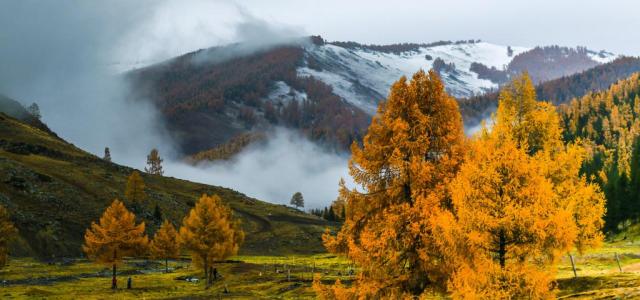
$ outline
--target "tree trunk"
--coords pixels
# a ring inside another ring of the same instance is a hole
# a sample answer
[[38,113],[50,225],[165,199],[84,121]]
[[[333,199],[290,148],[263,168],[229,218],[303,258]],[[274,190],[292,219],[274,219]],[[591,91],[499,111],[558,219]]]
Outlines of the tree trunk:
[[165,258],[165,273],[168,273],[168,260],[169,259]]
[[208,265],[205,260],[204,264],[205,280],[206,281],[208,281],[208,274],[209,276],[208,269]]
[[115,249],[114,248],[113,259],[113,265],[112,282],[112,289],[117,289],[116,269],[116,263],[117,253]]
[[499,234],[499,250],[498,248],[499,261],[501,268],[505,268],[506,254],[506,239],[505,235],[503,231],[502,230]]
[[115,261],[113,265],[112,282],[112,289],[117,289],[116,272],[116,266]]

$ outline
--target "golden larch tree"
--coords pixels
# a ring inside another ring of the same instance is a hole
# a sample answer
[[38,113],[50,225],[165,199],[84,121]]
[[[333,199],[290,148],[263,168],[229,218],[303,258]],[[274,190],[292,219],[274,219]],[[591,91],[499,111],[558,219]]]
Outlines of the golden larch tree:
[[586,152],[578,145],[564,145],[560,139],[561,131],[558,117],[554,107],[548,103],[537,101],[532,83],[526,74],[515,80],[502,91],[492,130],[484,128],[476,137],[458,174],[449,186],[453,209],[442,214],[434,231],[443,248],[450,249],[444,254],[457,266],[449,280],[448,287],[454,298],[484,299],[553,298],[552,282],[556,272],[555,267],[561,255],[575,247],[580,251],[599,244],[602,239],[601,233],[604,197],[596,185],[588,183],[579,171]]
[[126,199],[138,214],[143,205],[144,201],[146,200],[145,185],[144,181],[142,177],[139,172],[134,170],[130,175],[127,180],[125,191],[125,197]]
[[[464,147],[463,125],[456,100],[446,93],[442,82],[434,70],[427,72],[419,71],[409,81],[403,77],[392,85],[388,98],[381,102],[361,145],[353,144],[349,170],[358,188],[351,190],[341,185],[341,197],[346,200],[346,220],[336,236],[324,235],[325,245],[330,251],[343,254],[354,261],[362,270],[352,288],[333,287],[332,295],[365,298],[394,298],[421,294],[426,291],[445,288],[450,269],[437,252],[431,229],[430,220],[449,207],[450,200],[446,193],[446,183],[455,175],[463,157]],[[316,285],[319,292],[327,289]]]
[[180,229],[180,241],[184,248],[190,251],[194,262],[204,269],[204,273],[208,283],[210,283],[213,275],[210,270],[215,262],[236,254],[240,246],[244,239],[244,234],[239,225],[238,221],[234,220],[231,210],[223,204],[219,196],[215,195],[209,196],[204,194],[198,201],[195,206],[183,220],[182,226]]
[[148,246],[148,239],[145,233],[145,223],[135,224],[135,215],[127,210],[123,203],[116,199],[105,211],[101,217],[98,224],[93,222],[90,228],[86,230],[84,237],[85,241],[83,249],[89,259],[112,266],[113,267],[112,288],[117,289],[116,272],[116,265],[121,262],[124,257],[139,255],[145,252]]
[[150,153],[147,157],[147,167],[145,167],[145,172],[156,175],[163,175],[163,171],[162,164],[163,160],[160,156],[158,150],[154,148],[150,152]]
[[8,246],[10,240],[17,234],[17,230],[12,222],[11,222],[9,214],[7,210],[4,206],[0,205],[0,268],[4,267],[8,260]]
[[173,258],[178,258],[180,253],[180,246],[178,237],[178,233],[172,223],[167,220],[165,220],[161,226],[155,234],[153,239],[150,244],[150,252],[153,258],[158,259],[164,259],[165,265],[165,272],[168,273],[168,259]]

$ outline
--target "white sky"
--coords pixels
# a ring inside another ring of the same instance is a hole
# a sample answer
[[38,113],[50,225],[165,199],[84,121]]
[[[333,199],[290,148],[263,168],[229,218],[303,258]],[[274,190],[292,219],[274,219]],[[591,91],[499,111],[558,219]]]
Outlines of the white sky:
[[198,49],[227,43],[264,37],[288,35],[321,35],[329,41],[352,41],[381,44],[404,42],[430,42],[442,40],[480,39],[498,44],[531,47],[540,45],[585,46],[593,50],[606,50],[617,54],[640,55],[640,41],[637,37],[640,26],[640,1],[622,0],[595,1],[589,0],[539,0],[535,1],[495,0],[451,0],[443,1],[423,0],[387,1],[371,0],[246,0],[224,1],[192,0],[147,1],[145,5],[132,5],[142,12],[137,24],[124,32],[116,60],[129,62],[164,59]]
[[589,0],[538,0],[534,1],[496,0],[397,1],[361,0],[348,1],[342,0],[310,0],[306,1],[288,0],[274,1],[252,0],[240,0],[237,2],[258,17],[301,27],[308,33],[319,34],[330,40],[351,40],[368,43],[427,42],[439,40],[480,39],[500,44],[530,46],[556,44],[567,46],[583,45],[595,50],[605,49],[617,53],[640,55],[640,42],[638,30],[640,26],[640,1],[622,0],[595,1]]

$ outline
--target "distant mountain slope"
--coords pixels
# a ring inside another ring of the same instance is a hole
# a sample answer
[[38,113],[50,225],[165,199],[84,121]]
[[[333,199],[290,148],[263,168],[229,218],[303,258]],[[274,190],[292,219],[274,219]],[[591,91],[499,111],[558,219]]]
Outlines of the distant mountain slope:
[[[640,58],[634,57],[620,57],[608,63],[603,64],[579,73],[572,75],[541,83],[536,86],[536,91],[539,99],[550,101],[556,104],[562,104],[574,98],[583,96],[590,92],[595,91],[604,90],[617,81],[628,77],[635,72],[640,72]],[[488,117],[490,113],[494,111],[497,105],[498,95],[497,91],[483,95],[466,99],[460,101],[460,109],[467,126],[477,125],[481,119]]]
[[8,115],[49,133],[57,137],[49,128],[46,124],[45,124],[39,119],[31,115],[25,108],[22,104],[12,99],[0,94],[0,112],[3,112]]
[[618,231],[622,229],[617,225],[626,220],[637,222],[640,212],[640,142],[638,138],[640,134],[640,73],[635,73],[628,77],[616,82],[607,89],[587,94],[560,106],[559,109],[563,130],[564,139],[570,143],[579,140],[586,145],[590,155],[583,165],[582,169],[587,178],[600,184],[607,198],[606,229],[612,231]]
[[[8,208],[20,233],[19,243],[15,244],[13,254],[31,255],[36,254],[45,258],[80,255],[84,232],[91,222],[98,220],[103,211],[115,197],[122,200],[127,177],[133,169],[102,160],[42,130],[0,112],[0,204]],[[155,231],[160,221],[153,214],[156,203],[160,208],[163,216],[178,225],[201,194],[218,194],[242,221],[242,225],[246,233],[246,239],[240,253],[273,254],[323,252],[320,235],[329,224],[319,218],[279,205],[269,204],[246,196],[230,189],[200,184],[168,177],[143,174],[148,200],[139,216],[147,225],[148,233]]]
[[467,97],[495,90],[511,76],[523,68],[531,68],[543,80],[583,70],[614,58],[612,54],[602,51],[597,53],[583,48],[574,49],[556,46],[530,49],[522,47],[503,46],[474,40],[453,42],[445,41],[428,44],[364,45],[353,42],[326,42],[321,37],[315,36],[288,45],[268,47],[249,51],[247,45],[237,44],[201,50],[178,57],[165,62],[129,72],[128,75],[162,111],[170,131],[181,146],[182,152],[193,157],[217,157],[222,155],[206,155],[213,152],[222,153],[218,149],[239,149],[239,143],[231,142],[246,134],[259,134],[278,125],[301,131],[312,140],[341,151],[346,150],[351,143],[360,139],[377,107],[378,102],[386,97],[391,84],[403,76],[409,76],[421,69],[434,69],[439,72],[449,93],[457,97]]

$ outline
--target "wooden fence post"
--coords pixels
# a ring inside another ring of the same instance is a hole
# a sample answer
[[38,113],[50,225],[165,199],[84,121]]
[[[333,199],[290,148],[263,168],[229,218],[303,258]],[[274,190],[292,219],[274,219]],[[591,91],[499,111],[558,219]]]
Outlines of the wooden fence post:
[[614,252],[615,256],[620,273],[621,271],[622,273],[622,270],[618,254],[617,253],[616,251],[615,254]]
[[574,278],[577,278],[577,274],[575,265],[573,257],[570,253],[568,253],[572,266],[573,271],[574,275]]

